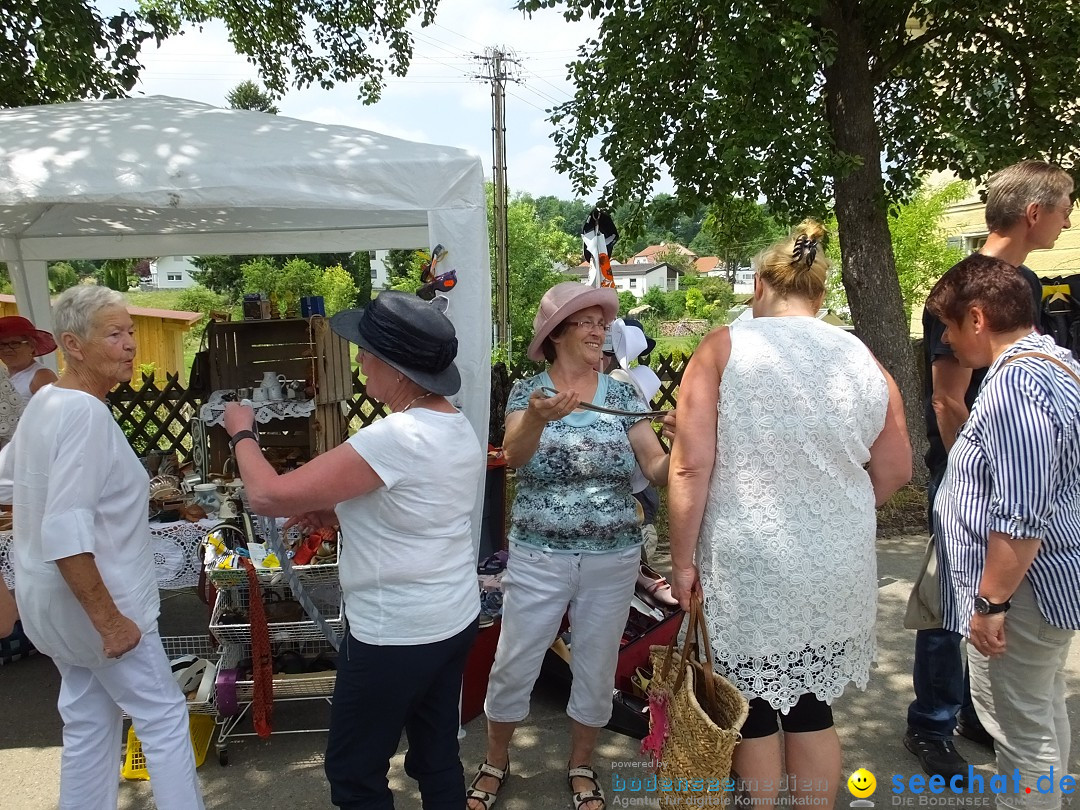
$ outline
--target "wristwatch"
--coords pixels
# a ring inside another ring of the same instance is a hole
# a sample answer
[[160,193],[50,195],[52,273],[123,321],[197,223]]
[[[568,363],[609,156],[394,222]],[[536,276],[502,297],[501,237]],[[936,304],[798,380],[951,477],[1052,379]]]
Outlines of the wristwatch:
[[1003,613],[1009,610],[1011,603],[1009,599],[1001,603],[997,603],[991,602],[985,597],[977,594],[974,599],[974,612],[984,615]]
[[258,444],[258,438],[255,432],[251,430],[240,430],[230,438],[229,442],[230,450],[235,453],[236,444],[245,439],[250,439],[255,440]]

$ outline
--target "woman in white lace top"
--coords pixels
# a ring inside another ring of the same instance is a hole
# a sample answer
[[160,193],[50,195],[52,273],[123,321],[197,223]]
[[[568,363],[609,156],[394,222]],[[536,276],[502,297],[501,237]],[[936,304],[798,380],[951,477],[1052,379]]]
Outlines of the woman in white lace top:
[[832,806],[840,781],[841,753],[829,706],[851,680],[864,688],[875,652],[876,594],[875,509],[911,478],[911,455],[900,394],[892,379],[857,338],[818,319],[828,266],[823,247],[824,227],[806,221],[788,238],[755,257],[753,319],[712,331],[697,348],[679,387],[680,430],[673,448],[669,496],[673,594],[687,608],[692,594],[701,595],[719,670],[746,695],[752,705],[732,765],[756,804],[771,805],[784,781],[794,803]]

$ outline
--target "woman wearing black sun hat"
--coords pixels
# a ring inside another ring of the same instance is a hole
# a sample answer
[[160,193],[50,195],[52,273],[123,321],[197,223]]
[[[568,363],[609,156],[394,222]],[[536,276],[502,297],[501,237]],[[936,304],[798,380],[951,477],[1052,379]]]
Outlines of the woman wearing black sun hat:
[[325,766],[334,805],[341,807],[394,807],[386,775],[403,729],[410,740],[404,768],[418,782],[425,810],[464,806],[464,777],[458,749],[458,699],[466,657],[476,633],[479,607],[470,515],[485,466],[485,454],[468,420],[446,399],[460,389],[455,329],[436,308],[404,292],[384,291],[365,308],[340,312],[331,318],[332,330],[360,347],[357,358],[370,396],[387,405],[391,413],[294,471],[280,476],[263,457],[253,430],[253,409],[235,402],[226,407],[225,420],[251,507],[260,515],[292,517],[289,523],[309,527],[341,526],[340,578],[349,629],[339,651]]

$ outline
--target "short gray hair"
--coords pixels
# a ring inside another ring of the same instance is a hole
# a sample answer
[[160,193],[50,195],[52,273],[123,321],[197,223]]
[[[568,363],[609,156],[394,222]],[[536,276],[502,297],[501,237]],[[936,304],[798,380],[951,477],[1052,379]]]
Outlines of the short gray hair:
[[1028,205],[1035,203],[1045,206],[1055,205],[1062,196],[1071,196],[1074,189],[1072,177],[1060,166],[1039,160],[1028,160],[1007,167],[994,174],[988,179],[986,189],[985,220],[990,232],[1003,232],[1025,217]]
[[71,333],[82,340],[86,340],[89,336],[92,325],[98,312],[112,306],[126,306],[127,302],[120,293],[107,287],[94,284],[84,284],[69,288],[58,297],[53,306],[53,330],[58,339],[65,332]]

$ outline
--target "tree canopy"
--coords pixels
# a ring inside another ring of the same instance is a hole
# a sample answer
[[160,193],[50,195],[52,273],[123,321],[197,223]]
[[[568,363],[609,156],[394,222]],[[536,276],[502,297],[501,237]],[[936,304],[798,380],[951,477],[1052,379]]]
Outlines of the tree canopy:
[[703,0],[694,4],[624,0],[521,0],[520,8],[562,7],[568,20],[588,15],[601,19],[599,35],[582,46],[570,72],[576,86],[574,98],[552,110],[558,170],[570,174],[577,194],[587,195],[597,183],[597,156],[610,165],[612,176],[603,193],[612,204],[645,200],[667,170],[684,209],[733,196],[767,200],[771,208],[794,219],[836,207],[843,277],[856,329],[901,385],[917,451],[923,440],[920,394],[886,220],[889,204],[911,196],[923,172],[949,168],[963,179],[981,179],[991,171],[1021,159],[1043,156],[1070,169],[1079,169],[1080,86],[1075,83],[1080,56],[1080,7],[1072,0],[978,0],[960,4],[947,0],[824,0],[780,3],[773,0]]
[[0,107],[12,107],[94,98],[125,97],[139,80],[142,47],[181,33],[186,26],[217,20],[225,24],[231,44],[255,66],[271,97],[281,97],[290,87],[303,88],[313,85],[329,88],[341,83],[356,82],[358,97],[368,103],[379,100],[388,75],[404,76],[413,55],[413,38],[406,25],[417,18],[425,25],[433,22],[438,0],[340,0],[331,4],[316,0],[299,0],[289,3],[250,3],[239,0],[143,0],[134,10],[102,11],[111,4],[91,0],[11,0],[0,5],[0,25],[6,34],[0,41]]

